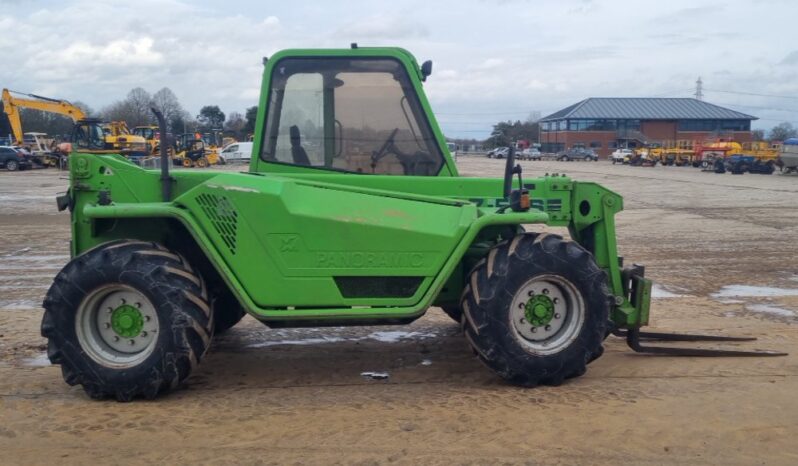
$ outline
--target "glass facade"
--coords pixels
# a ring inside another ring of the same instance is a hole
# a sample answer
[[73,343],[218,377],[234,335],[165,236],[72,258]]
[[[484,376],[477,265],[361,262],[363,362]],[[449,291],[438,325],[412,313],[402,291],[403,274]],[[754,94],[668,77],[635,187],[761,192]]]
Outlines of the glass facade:
[[710,132],[717,131],[750,131],[750,120],[680,120],[678,124],[678,131],[685,131]]
[[[564,119],[560,120],[541,122],[541,132],[566,131],[641,131],[641,120],[637,119]],[[694,120],[678,120],[678,131],[698,131],[702,132],[723,131],[750,131],[750,120],[729,120],[707,119],[698,119]]]

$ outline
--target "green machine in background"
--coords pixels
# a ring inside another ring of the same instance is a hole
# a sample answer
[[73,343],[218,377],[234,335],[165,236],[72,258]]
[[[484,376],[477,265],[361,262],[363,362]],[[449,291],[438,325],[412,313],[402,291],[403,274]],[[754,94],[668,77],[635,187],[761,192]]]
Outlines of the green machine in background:
[[[431,73],[431,61],[420,66],[409,52],[396,48],[353,48],[337,50],[286,50],[266,61],[250,169],[245,173],[178,170],[170,173],[168,163],[162,163],[161,172],[141,169],[117,155],[70,154],[70,190],[59,199],[59,208],[72,211],[72,259],[57,276],[44,301],[43,335],[49,339],[48,355],[69,384],[81,384],[91,397],[127,400],[140,396],[151,398],[180,384],[205,354],[213,335],[233,326],[247,313],[271,327],[404,324],[421,317],[430,306],[440,306],[462,326],[466,339],[479,358],[506,380],[525,386],[555,385],[584,373],[587,364],[602,355],[604,339],[612,332],[625,336],[635,350],[691,355],[719,354],[717,350],[641,347],[641,338],[694,339],[702,337],[647,334],[638,331],[648,320],[651,284],[638,266],[624,268],[617,251],[614,218],[623,208],[622,197],[596,184],[556,175],[524,178],[512,155],[507,159],[504,179],[460,178],[421,85]],[[535,231],[535,225],[568,228],[570,239]],[[735,355],[762,354],[736,351]]]

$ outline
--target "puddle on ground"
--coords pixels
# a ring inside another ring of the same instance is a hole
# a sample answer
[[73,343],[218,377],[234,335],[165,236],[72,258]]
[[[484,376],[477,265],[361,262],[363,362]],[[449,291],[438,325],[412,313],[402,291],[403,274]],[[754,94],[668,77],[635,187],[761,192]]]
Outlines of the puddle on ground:
[[266,341],[247,345],[247,348],[259,348],[283,345],[312,345],[345,342],[354,342],[368,340],[373,340],[386,343],[394,343],[405,340],[418,340],[437,337],[437,333],[413,331],[409,332],[405,331],[377,331],[363,337],[355,337],[347,338],[335,336],[328,336],[300,339],[284,340]]
[[21,290],[42,289],[49,289],[51,285],[38,285],[20,284],[15,285],[0,285],[0,291],[7,290]]
[[55,254],[51,255],[8,255],[1,258],[4,262],[57,262],[61,264],[69,261],[70,257],[69,255],[59,254]]
[[729,285],[723,287],[717,292],[710,295],[713,298],[755,297],[771,297],[794,296],[798,296],[798,289],[792,288],[783,288],[767,287],[743,285]]
[[41,301],[25,300],[0,300],[0,311],[13,311],[20,310],[41,309]]
[[248,348],[259,348],[283,345],[314,345],[347,341],[347,339],[338,337],[323,337],[321,338],[312,338],[297,340],[288,340],[268,341],[247,345]]
[[46,367],[52,365],[46,353],[43,353],[39,355],[31,358],[26,358],[22,360],[22,364],[27,367]]
[[432,338],[437,335],[433,333],[417,332],[393,331],[378,331],[370,334],[364,338],[376,340],[382,342],[392,343],[407,339],[421,339]]
[[683,294],[675,290],[669,289],[665,287],[658,284],[654,284],[652,288],[651,295],[654,298],[677,298],[688,297],[691,295]]
[[745,309],[750,312],[768,314],[783,317],[792,317],[797,316],[795,312],[791,310],[782,308],[771,304],[746,304]]

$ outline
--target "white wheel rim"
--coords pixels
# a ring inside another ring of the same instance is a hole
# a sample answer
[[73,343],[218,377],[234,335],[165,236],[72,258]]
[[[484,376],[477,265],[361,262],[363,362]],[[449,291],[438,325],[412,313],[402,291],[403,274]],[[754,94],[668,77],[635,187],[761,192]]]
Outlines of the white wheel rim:
[[[118,368],[134,367],[146,359],[154,351],[159,333],[159,320],[153,304],[140,292],[128,286],[119,283],[98,288],[88,294],[79,306],[75,319],[77,337],[82,349],[97,363],[107,367]],[[112,322],[113,316],[122,308],[134,309],[140,317],[140,325],[133,325],[141,331],[130,333],[118,333]]]
[[[571,282],[561,276],[547,274],[533,277],[521,286],[512,299],[509,313],[513,335],[529,353],[540,355],[546,355],[558,353],[566,348],[578,337],[585,320],[585,305],[581,294]],[[553,306],[553,315],[548,322],[540,326],[534,325],[528,320],[527,305],[535,295],[542,295],[548,297]]]

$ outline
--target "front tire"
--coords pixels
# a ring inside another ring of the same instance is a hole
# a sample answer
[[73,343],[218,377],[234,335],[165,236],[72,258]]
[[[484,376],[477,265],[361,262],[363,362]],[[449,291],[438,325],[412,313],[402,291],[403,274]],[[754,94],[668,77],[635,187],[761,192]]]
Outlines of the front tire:
[[122,240],[95,248],[73,259],[57,275],[44,300],[44,315],[41,328],[42,335],[48,339],[48,357],[53,364],[60,364],[65,381],[71,385],[81,385],[89,396],[96,399],[111,397],[126,402],[138,396],[150,399],[163,392],[177,388],[189,375],[206,353],[213,333],[213,316],[203,281],[182,257],[154,243]]
[[603,353],[602,343],[607,331],[610,298],[606,273],[597,266],[591,254],[576,243],[552,234],[524,234],[493,248],[485,261],[474,270],[464,292],[461,307],[463,311],[462,324],[466,338],[479,359],[505,379],[521,386],[558,385],[564,380],[584,374],[587,364]]
[[13,160],[8,160],[6,163],[6,169],[9,171],[17,171],[19,168],[19,164],[17,161]]

